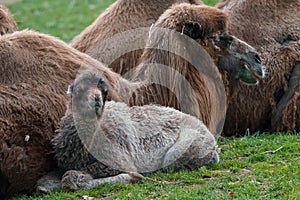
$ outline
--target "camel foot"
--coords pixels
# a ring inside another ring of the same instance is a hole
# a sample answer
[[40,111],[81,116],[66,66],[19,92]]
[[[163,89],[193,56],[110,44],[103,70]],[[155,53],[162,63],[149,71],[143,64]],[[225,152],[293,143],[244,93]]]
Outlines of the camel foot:
[[60,191],[61,189],[61,177],[58,172],[53,172],[55,171],[51,172],[50,172],[38,180],[35,186],[35,193],[42,195],[43,194],[48,194],[53,191]]
[[123,183],[126,184],[130,183],[134,183],[144,178],[143,176],[137,173],[123,173],[115,176],[102,178],[95,179],[94,180],[90,174],[80,171],[73,170],[69,170],[63,175],[62,182],[62,190],[65,191],[75,191],[83,189],[86,190],[91,189],[100,185],[105,184]]

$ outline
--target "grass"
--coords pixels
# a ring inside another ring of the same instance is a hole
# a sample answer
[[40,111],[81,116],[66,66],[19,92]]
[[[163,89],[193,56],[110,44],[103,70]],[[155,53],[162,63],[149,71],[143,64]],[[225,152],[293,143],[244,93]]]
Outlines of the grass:
[[[273,134],[259,134],[237,138],[220,138],[219,145],[222,150],[221,161],[219,164],[209,167],[203,167],[193,171],[183,171],[175,173],[164,173],[158,172],[147,175],[148,179],[135,184],[125,185],[120,184],[108,185],[104,185],[89,191],[81,191],[74,193],[53,193],[49,195],[36,197],[31,197],[19,196],[14,199],[83,199],[84,194],[85,195],[99,199],[293,199],[300,199],[300,134],[283,134],[275,133]],[[21,30],[27,28],[50,34],[60,38],[68,43],[75,35],[77,35],[97,17],[114,0],[50,0],[52,1],[23,0],[23,1],[7,5],[14,14]],[[213,6],[216,1],[203,1]]]
[[[134,184],[127,185],[117,184],[100,186],[92,190],[73,193],[54,193],[41,197],[32,197],[27,199],[41,199],[45,200],[60,199],[83,199],[84,195],[101,199],[202,199],[210,200],[219,199],[285,199],[287,200],[300,199],[300,134],[274,134],[276,133],[241,137],[239,138],[220,138],[219,145],[222,150],[220,163],[216,165],[208,167],[203,167],[193,171],[185,171],[166,173],[157,172],[146,176],[150,179]],[[14,199],[18,200],[27,198],[23,196]]]

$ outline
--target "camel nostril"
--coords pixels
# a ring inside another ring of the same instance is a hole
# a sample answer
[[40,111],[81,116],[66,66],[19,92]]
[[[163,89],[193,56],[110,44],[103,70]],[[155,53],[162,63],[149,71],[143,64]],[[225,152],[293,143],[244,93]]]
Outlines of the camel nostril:
[[255,57],[255,61],[260,64],[262,64],[262,61],[259,55],[256,54]]
[[95,102],[100,102],[100,98],[98,97],[96,97],[94,98]]
[[95,99],[95,104],[94,105],[96,109],[100,109],[102,106],[101,99],[96,97],[95,97],[94,101]]

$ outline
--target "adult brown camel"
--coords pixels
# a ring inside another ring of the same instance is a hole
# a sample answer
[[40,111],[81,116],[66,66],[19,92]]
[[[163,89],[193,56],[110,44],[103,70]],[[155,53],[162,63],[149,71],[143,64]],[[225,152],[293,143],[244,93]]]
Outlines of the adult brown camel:
[[294,0],[284,1],[276,0],[224,0],[216,6],[229,13],[229,31],[255,47],[261,55],[268,72],[268,76],[262,83],[260,87],[254,88],[242,84],[239,94],[231,101],[228,109],[224,131],[226,135],[243,134],[248,128],[251,132],[256,131],[278,131],[282,132],[291,131],[300,131],[300,97],[299,99],[300,82],[300,0]]

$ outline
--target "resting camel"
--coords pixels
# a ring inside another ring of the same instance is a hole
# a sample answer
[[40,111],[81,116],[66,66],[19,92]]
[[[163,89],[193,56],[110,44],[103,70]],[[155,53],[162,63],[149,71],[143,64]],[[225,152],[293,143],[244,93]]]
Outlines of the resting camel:
[[64,115],[66,108],[67,98],[65,94],[66,89],[75,77],[77,72],[80,67],[91,67],[99,65],[106,69],[103,65],[86,55],[77,51],[58,39],[50,36],[32,31],[25,30],[4,35],[0,37],[0,147],[0,170],[1,196],[7,198],[13,194],[24,193],[30,193],[34,188],[36,181],[54,167],[53,162],[51,140],[55,131],[59,127],[60,119]]
[[[150,37],[147,48],[142,56],[144,60],[138,67],[131,80],[127,80],[94,59],[72,48],[63,42],[51,36],[26,30],[5,35],[0,38],[0,84],[1,88],[0,115],[1,130],[0,135],[0,172],[1,188],[1,193],[7,197],[19,193],[30,193],[37,180],[51,170],[51,150],[50,141],[59,125],[60,119],[66,111],[66,101],[65,90],[74,79],[78,70],[82,68],[97,68],[110,85],[109,100],[121,101],[131,105],[143,105],[152,103],[179,109],[202,120],[210,132],[215,133],[222,129],[222,120],[226,110],[225,95],[221,94],[224,81],[227,96],[233,95],[236,83],[240,81],[254,84],[264,77],[264,71],[258,55],[252,47],[225,32],[227,16],[224,12],[215,8],[185,4],[173,6],[158,20],[149,33]],[[215,66],[207,52],[211,53],[219,67]],[[162,75],[169,70],[172,72],[163,77],[157,75],[158,71]],[[162,65],[153,65],[149,67],[152,63],[161,63]],[[160,44],[160,50],[154,47]],[[159,32],[163,37],[156,37]],[[165,66],[159,70],[159,66]],[[174,49],[171,45],[176,45]],[[182,56],[186,56],[184,61]]]
[[5,6],[0,4],[0,35],[4,35],[5,34],[14,32],[18,30],[17,25],[11,13]]
[[[61,184],[62,189],[66,191],[75,191],[81,189],[90,189],[104,183],[127,183],[134,182],[143,177],[140,173],[150,172],[160,170],[170,170],[174,171],[185,169],[191,170],[201,166],[214,164],[218,162],[219,158],[216,148],[216,142],[214,137],[202,122],[196,118],[171,108],[155,105],[135,106],[129,107],[124,103],[112,101],[106,101],[108,92],[108,85],[100,73],[95,70],[83,70],[70,87],[68,93],[72,98],[69,103],[67,111],[61,122],[61,126],[53,140],[54,150],[59,169],[64,173]],[[49,191],[53,188],[60,188],[60,184],[57,180],[58,186],[47,185],[52,179],[41,182],[38,190]]]
[[276,131],[283,132],[296,130],[300,132],[300,111],[299,107],[300,103],[299,93],[300,75],[300,0],[294,0],[286,1],[274,0],[270,1],[264,0],[226,0],[216,5],[220,8],[229,13],[229,32],[243,39],[255,47],[259,51],[266,66],[269,76],[263,82],[260,87],[255,88],[242,85],[239,94],[230,103],[227,114],[224,130],[227,135],[239,134],[244,133],[248,129],[251,131]]
[[[196,19],[181,12],[186,12],[192,15],[201,13],[212,18],[220,19],[217,14],[224,15],[220,22],[217,20],[215,25],[221,27],[225,26],[226,15],[218,10],[204,6],[193,6],[186,4],[182,4],[171,7],[157,22],[150,31],[149,42],[142,57],[143,62],[138,66],[136,71],[131,78],[137,82],[131,83],[129,87],[124,83],[111,82],[114,89],[117,85],[124,88],[116,92],[123,98],[122,93],[129,93],[131,98],[128,103],[132,105],[143,105],[153,103],[175,107],[180,103],[176,101],[176,95],[160,85],[156,84],[150,84],[144,81],[158,74],[154,70],[159,70],[154,63],[161,63],[167,66],[174,68],[183,74],[189,80],[194,80],[187,77],[186,71],[190,69],[188,63],[178,64],[183,61],[171,53],[173,52],[162,51],[163,47],[158,52],[155,45],[161,45],[165,41],[161,41],[162,35],[166,37],[174,37],[179,44],[179,47],[185,46],[187,51],[192,55],[189,50],[196,50],[187,48],[189,44],[193,44],[192,41],[185,41],[186,38],[185,33],[190,39],[199,40],[200,44],[205,43],[209,43],[211,39],[208,39],[212,31],[205,27],[204,15]],[[59,134],[55,137],[54,141],[59,165],[63,172],[67,171],[62,179],[62,188],[69,191],[81,189],[88,189],[103,183],[128,182],[141,178],[141,176],[135,173],[121,173],[118,167],[112,169],[100,162],[96,162],[95,158],[91,157],[84,159],[87,162],[82,163],[75,159],[68,160],[68,151],[75,153],[74,148],[83,149],[82,145],[77,146],[80,142],[76,131],[74,131],[75,126],[73,121],[70,107],[75,108],[70,105],[66,115],[62,120],[62,128],[58,130]],[[229,35],[223,33],[214,37],[214,44],[225,51],[230,45],[233,50],[248,51],[249,57],[253,56],[252,61],[247,60],[239,61],[245,59],[245,55],[241,57],[241,53],[233,54],[238,57],[234,58],[224,56],[223,60],[218,61],[228,61],[228,66],[225,62],[220,69],[223,73],[224,78],[228,78],[229,81],[241,80],[250,84],[256,84],[259,79],[264,76],[263,68],[259,57],[254,50],[244,43]],[[217,95],[208,90],[209,81],[216,81],[214,80],[205,79],[204,75],[194,70],[193,74],[199,84],[192,89],[196,90],[199,86],[201,91],[197,92],[198,96],[198,106],[201,107],[200,114],[212,114],[209,112],[205,113],[205,110],[211,110],[211,105],[213,105],[213,101],[209,95]],[[52,176],[46,176],[41,179],[37,185],[38,192],[48,192],[54,189],[59,189],[60,181],[55,180]],[[184,16],[188,19],[178,19],[184,21],[184,30],[178,24],[170,25],[175,22],[169,19],[176,13],[180,16]],[[161,29],[167,27],[183,33],[169,32],[164,29],[162,30],[167,32],[160,33]],[[215,77],[221,77],[217,68],[213,64],[208,67],[215,69]],[[117,114],[118,118],[113,122],[119,122],[123,124],[124,119],[119,117],[124,115]],[[115,149],[109,151],[114,155],[119,153],[117,144]],[[70,141],[70,138],[76,139],[70,147],[65,141]],[[198,115],[198,119],[202,117],[206,120],[220,120]],[[121,103],[111,103],[118,110],[123,110],[118,106]],[[85,86],[77,91],[80,94],[80,90],[85,91],[89,91]],[[81,158],[81,151],[87,154],[86,149],[79,151],[78,157]],[[86,103],[79,101],[80,106],[77,107],[83,108]],[[192,106],[188,112],[192,112],[198,108]],[[95,112],[102,113],[98,104]],[[105,158],[104,160],[112,160],[104,156],[111,154],[101,153]],[[171,73],[171,81],[178,77]],[[85,95],[79,95],[83,99],[95,99],[84,97]],[[89,115],[84,108],[83,112],[85,116]],[[144,108],[134,106],[130,109]],[[201,79],[206,81],[206,85],[201,82]],[[210,57],[204,57],[203,62],[209,62],[204,60]],[[172,56],[176,62],[168,58]],[[147,67],[148,63],[152,63],[151,67]],[[123,171],[135,171],[133,170],[123,169]],[[176,67],[178,65],[181,67],[186,67],[187,69]],[[238,65],[229,65],[238,62]],[[185,93],[184,96],[192,96]],[[139,160],[134,163],[143,162]],[[226,52],[231,55],[231,51]],[[208,100],[205,105],[204,100]],[[208,44],[207,48],[212,47]],[[94,130],[92,127],[87,129]],[[241,66],[236,69],[235,66]],[[213,129],[212,123],[209,123]],[[183,166],[177,169],[183,169]],[[75,171],[80,169],[84,171]],[[153,171],[158,169],[157,166]],[[79,80],[83,77],[79,76]],[[127,128],[123,130],[131,130]],[[88,163],[92,163],[90,167]],[[197,113],[192,113],[196,116]],[[104,177],[99,179],[94,178]],[[158,80],[153,82],[160,82]],[[156,94],[163,94],[161,96]],[[102,144],[102,142],[96,142]]]
[[[240,81],[250,84],[255,84],[266,75],[260,58],[255,49],[237,38],[226,33],[227,27],[227,14],[217,9],[211,7],[186,4],[179,4],[173,6],[164,13],[153,26],[149,33],[149,38],[143,54],[141,58],[141,62],[130,76],[134,80],[142,80],[149,79],[153,82],[137,90],[137,95],[133,95],[136,99],[129,103],[135,105],[141,105],[147,103],[154,103],[166,106],[170,106],[197,117],[205,123],[210,131],[214,134],[222,130],[222,125],[218,124],[224,116],[226,111],[226,102],[220,107],[220,100],[228,99],[232,98],[238,90],[238,82]],[[204,55],[206,50],[218,67],[212,65],[210,60],[196,55]],[[178,72],[190,85],[186,86],[183,80],[174,72]],[[176,81],[179,87],[172,91],[170,90]],[[165,77],[163,74],[170,69],[176,71],[168,73]],[[210,75],[204,73],[205,69],[211,69]],[[221,90],[224,84],[226,94],[223,95]],[[197,48],[199,43],[205,52]],[[147,96],[147,98],[140,99],[141,96]],[[166,69],[160,65],[167,66]],[[159,83],[164,83],[165,87]],[[186,35],[191,37],[183,37]],[[183,58],[185,54],[187,57]]]
[[[114,71],[120,74],[125,74],[130,68],[130,66],[136,67],[143,50],[146,43],[145,32],[138,29],[141,28],[150,27],[159,17],[159,16],[173,4],[180,3],[202,4],[201,0],[117,0],[96,19],[91,25],[86,28],[76,37],[71,41],[70,45],[76,49],[87,54],[100,61],[108,65]],[[108,56],[112,56],[103,53],[110,51],[117,46],[119,51],[123,46],[127,47],[130,45],[138,46],[131,51],[123,52],[126,54],[115,57],[111,60]],[[130,40],[121,38],[119,36],[126,33],[132,35]],[[118,38],[117,41],[111,42],[111,39]],[[136,29],[136,30],[129,33],[125,32]],[[102,42],[107,42],[107,44],[102,44]]]

